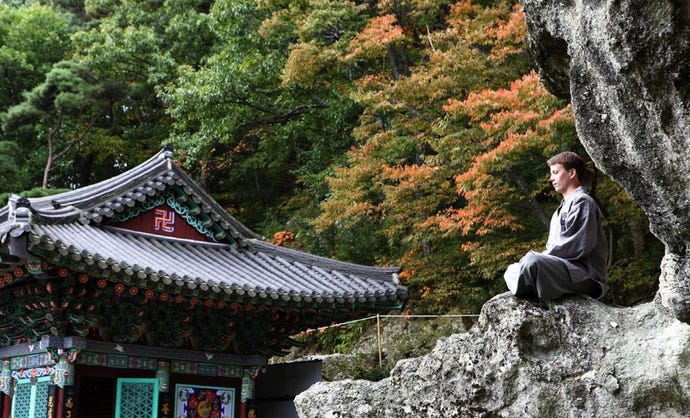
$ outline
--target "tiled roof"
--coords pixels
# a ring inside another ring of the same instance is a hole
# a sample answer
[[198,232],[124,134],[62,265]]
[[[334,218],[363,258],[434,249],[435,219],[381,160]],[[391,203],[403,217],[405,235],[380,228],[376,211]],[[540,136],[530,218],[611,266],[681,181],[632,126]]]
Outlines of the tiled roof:
[[[29,199],[31,215],[30,221],[22,220],[26,212],[17,196],[12,197],[9,204],[0,210],[0,248],[13,236],[29,236],[29,252],[61,257],[106,271],[129,275],[146,287],[195,289],[222,297],[237,295],[288,301],[354,303],[400,306],[407,298],[407,290],[397,282],[397,267],[387,268],[368,267],[329,259],[269,244],[230,215],[173,162],[169,151],[163,150],[144,163],[120,175],[96,184],[53,196]],[[108,220],[171,187],[182,190],[216,228],[232,237],[233,243],[211,243],[158,236],[106,226]]]
[[376,268],[341,262],[279,247],[256,239],[250,239],[247,245],[238,247],[232,245],[168,238],[116,228],[69,223],[53,225],[34,225],[29,239],[33,246],[103,269],[126,274],[147,288],[155,288],[160,284],[173,292],[176,288],[199,289],[204,293],[216,293],[218,298],[226,295],[300,302],[318,302],[395,304],[406,298],[406,289],[393,283],[398,268]]

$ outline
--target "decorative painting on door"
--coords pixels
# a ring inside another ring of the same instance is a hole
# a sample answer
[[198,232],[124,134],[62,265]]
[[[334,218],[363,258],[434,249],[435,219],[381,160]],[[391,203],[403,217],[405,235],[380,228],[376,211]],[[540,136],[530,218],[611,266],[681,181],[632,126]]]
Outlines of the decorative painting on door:
[[234,418],[235,402],[235,389],[231,388],[178,384],[175,391],[176,395],[176,405],[175,418]]

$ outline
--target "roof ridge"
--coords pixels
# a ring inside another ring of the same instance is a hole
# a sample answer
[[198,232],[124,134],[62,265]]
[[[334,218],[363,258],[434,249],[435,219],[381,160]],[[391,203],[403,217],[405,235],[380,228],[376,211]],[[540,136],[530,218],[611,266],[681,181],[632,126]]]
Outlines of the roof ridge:
[[[191,178],[187,172],[172,160],[172,151],[166,146],[144,162],[114,177],[76,189],[54,195],[34,198],[29,198],[34,215],[46,223],[61,223],[79,221],[86,223],[94,222],[99,223],[105,218],[110,218],[123,210],[158,194],[172,186],[177,185],[197,203],[203,211],[218,221],[220,227],[241,244],[244,239],[261,237],[236,219]],[[4,206],[0,211],[3,217],[10,211]]]
[[191,244],[219,248],[232,247],[236,247],[232,244],[218,242],[202,241],[198,240],[160,235],[109,225],[101,225],[97,228],[115,233],[123,235],[127,235],[138,236],[144,239],[156,240],[170,242],[174,242],[182,244]]

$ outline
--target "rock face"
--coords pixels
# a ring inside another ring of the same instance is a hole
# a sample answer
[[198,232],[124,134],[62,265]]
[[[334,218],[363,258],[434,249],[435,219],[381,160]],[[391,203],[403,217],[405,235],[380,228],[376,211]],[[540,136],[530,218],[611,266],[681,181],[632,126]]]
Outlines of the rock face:
[[550,91],[560,97],[570,99],[574,109],[577,130],[581,141],[598,167],[620,183],[639,204],[650,219],[652,232],[666,245],[666,255],[663,261],[658,298],[677,317],[686,322],[690,320],[690,150],[690,2],[672,0],[523,0],[529,34],[528,43],[544,83]]
[[378,382],[348,380],[316,384],[294,400],[301,418],[492,417],[690,417],[690,326],[679,321],[655,303],[624,309],[607,306],[588,298],[574,297],[543,308],[513,297],[506,293],[487,302],[476,325],[468,332],[440,340],[430,355],[400,361],[392,371],[390,377]]

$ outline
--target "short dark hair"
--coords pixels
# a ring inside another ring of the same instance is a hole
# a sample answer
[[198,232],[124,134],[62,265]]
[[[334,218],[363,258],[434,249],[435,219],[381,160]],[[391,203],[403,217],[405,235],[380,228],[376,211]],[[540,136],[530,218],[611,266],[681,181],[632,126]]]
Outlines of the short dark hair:
[[547,164],[550,166],[557,164],[561,164],[566,170],[575,169],[578,178],[580,182],[584,182],[585,178],[586,171],[585,164],[581,157],[577,154],[573,152],[569,151],[565,151],[555,155],[548,159]]

